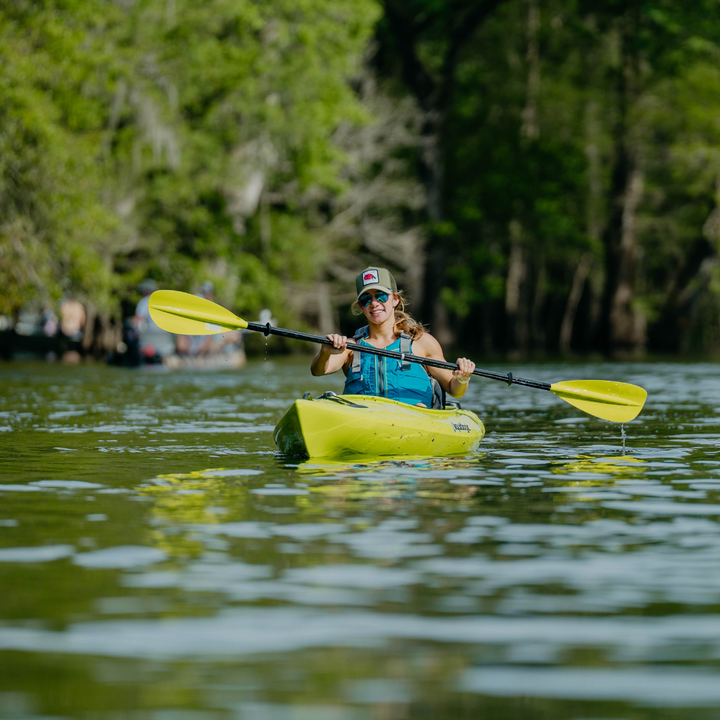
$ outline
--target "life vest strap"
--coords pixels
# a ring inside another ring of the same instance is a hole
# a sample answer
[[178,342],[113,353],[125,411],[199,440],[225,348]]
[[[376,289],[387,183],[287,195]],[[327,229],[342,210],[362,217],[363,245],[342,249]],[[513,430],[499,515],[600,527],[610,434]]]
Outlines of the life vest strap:
[[[401,362],[401,369],[405,371],[410,369],[411,363],[403,357],[411,354],[411,336],[404,332],[399,335],[400,343],[400,352],[403,356]],[[354,350],[352,367],[353,373],[360,376],[362,380],[361,369],[361,360],[359,351]],[[361,340],[369,336],[369,326],[364,326],[356,331],[353,340],[356,344],[361,344]]]
[[[363,379],[361,369],[361,354],[358,350],[354,350],[353,354],[352,371],[354,375],[359,376],[360,381]],[[362,339],[369,335],[369,326],[364,326],[356,331],[353,340],[356,344],[361,344]]]
[[404,371],[409,370],[411,366],[411,363],[405,359],[405,356],[411,354],[411,336],[408,334],[403,332],[400,336],[400,351],[402,356],[401,365],[401,369]]

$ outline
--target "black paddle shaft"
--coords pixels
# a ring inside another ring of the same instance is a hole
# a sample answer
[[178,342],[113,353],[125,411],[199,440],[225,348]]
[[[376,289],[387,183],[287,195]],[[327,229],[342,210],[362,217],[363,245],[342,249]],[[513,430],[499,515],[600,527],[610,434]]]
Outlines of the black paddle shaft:
[[[415,363],[427,366],[454,371],[458,368],[457,364],[374,347],[370,345],[364,345],[348,342],[347,349]],[[325,337],[310,334],[271,326],[269,323],[266,324],[247,322],[247,330],[262,332],[266,336],[275,335],[292,339],[303,340],[319,344],[332,345],[332,341]],[[514,377],[512,373],[500,373],[476,369],[472,375],[502,381],[509,385],[514,384],[551,391],[551,384],[527,379]]]

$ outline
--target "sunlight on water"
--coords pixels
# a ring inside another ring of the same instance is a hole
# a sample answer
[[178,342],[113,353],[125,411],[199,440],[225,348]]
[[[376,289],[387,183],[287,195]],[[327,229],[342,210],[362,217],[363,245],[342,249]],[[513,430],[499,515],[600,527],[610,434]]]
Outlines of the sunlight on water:
[[551,394],[475,380],[463,404],[484,419],[488,434],[474,457],[366,459],[348,462],[286,458],[275,452],[271,431],[287,406],[304,391],[339,390],[338,380],[311,378],[304,363],[273,361],[222,374],[148,373],[95,367],[3,366],[0,378],[0,717],[114,717],[136,713],[143,718],[373,719],[378,718],[713,718],[720,706],[720,369],[712,365],[651,365],[543,366],[520,368],[516,374],[540,380],[593,377],[637,383],[649,391],[647,407],[627,430],[581,414]]

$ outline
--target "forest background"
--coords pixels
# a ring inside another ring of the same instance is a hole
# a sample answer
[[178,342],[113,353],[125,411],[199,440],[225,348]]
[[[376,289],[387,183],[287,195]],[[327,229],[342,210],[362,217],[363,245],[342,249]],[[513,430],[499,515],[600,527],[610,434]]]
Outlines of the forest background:
[[97,353],[116,341],[122,317],[132,313],[140,280],[153,278],[163,287],[192,291],[204,280],[214,280],[217,300],[249,319],[268,306],[282,325],[351,332],[358,322],[349,313],[356,273],[371,263],[390,267],[412,300],[411,311],[444,343],[484,353],[519,357],[598,353],[622,358],[654,353],[708,354],[720,349],[720,7],[719,0],[202,0],[12,0],[0,8],[0,315],[16,316],[23,307],[53,305],[65,294],[81,300],[92,318]]

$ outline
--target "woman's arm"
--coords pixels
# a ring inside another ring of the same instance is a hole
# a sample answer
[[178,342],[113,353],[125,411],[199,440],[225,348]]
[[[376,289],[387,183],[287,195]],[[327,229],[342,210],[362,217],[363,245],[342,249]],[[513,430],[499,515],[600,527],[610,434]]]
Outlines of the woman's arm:
[[341,369],[348,360],[351,355],[351,351],[347,349],[347,337],[335,334],[325,336],[332,341],[334,345],[322,345],[311,363],[311,372],[313,376],[321,376],[334,373]]
[[[429,367],[427,369],[430,375],[436,379],[447,393],[453,397],[460,398],[464,395],[467,389],[469,380],[475,368],[475,363],[465,358],[459,358],[456,362],[459,368],[454,371],[439,368]],[[425,333],[413,343],[413,353],[420,356],[445,361],[444,355],[441,346],[431,334]]]

